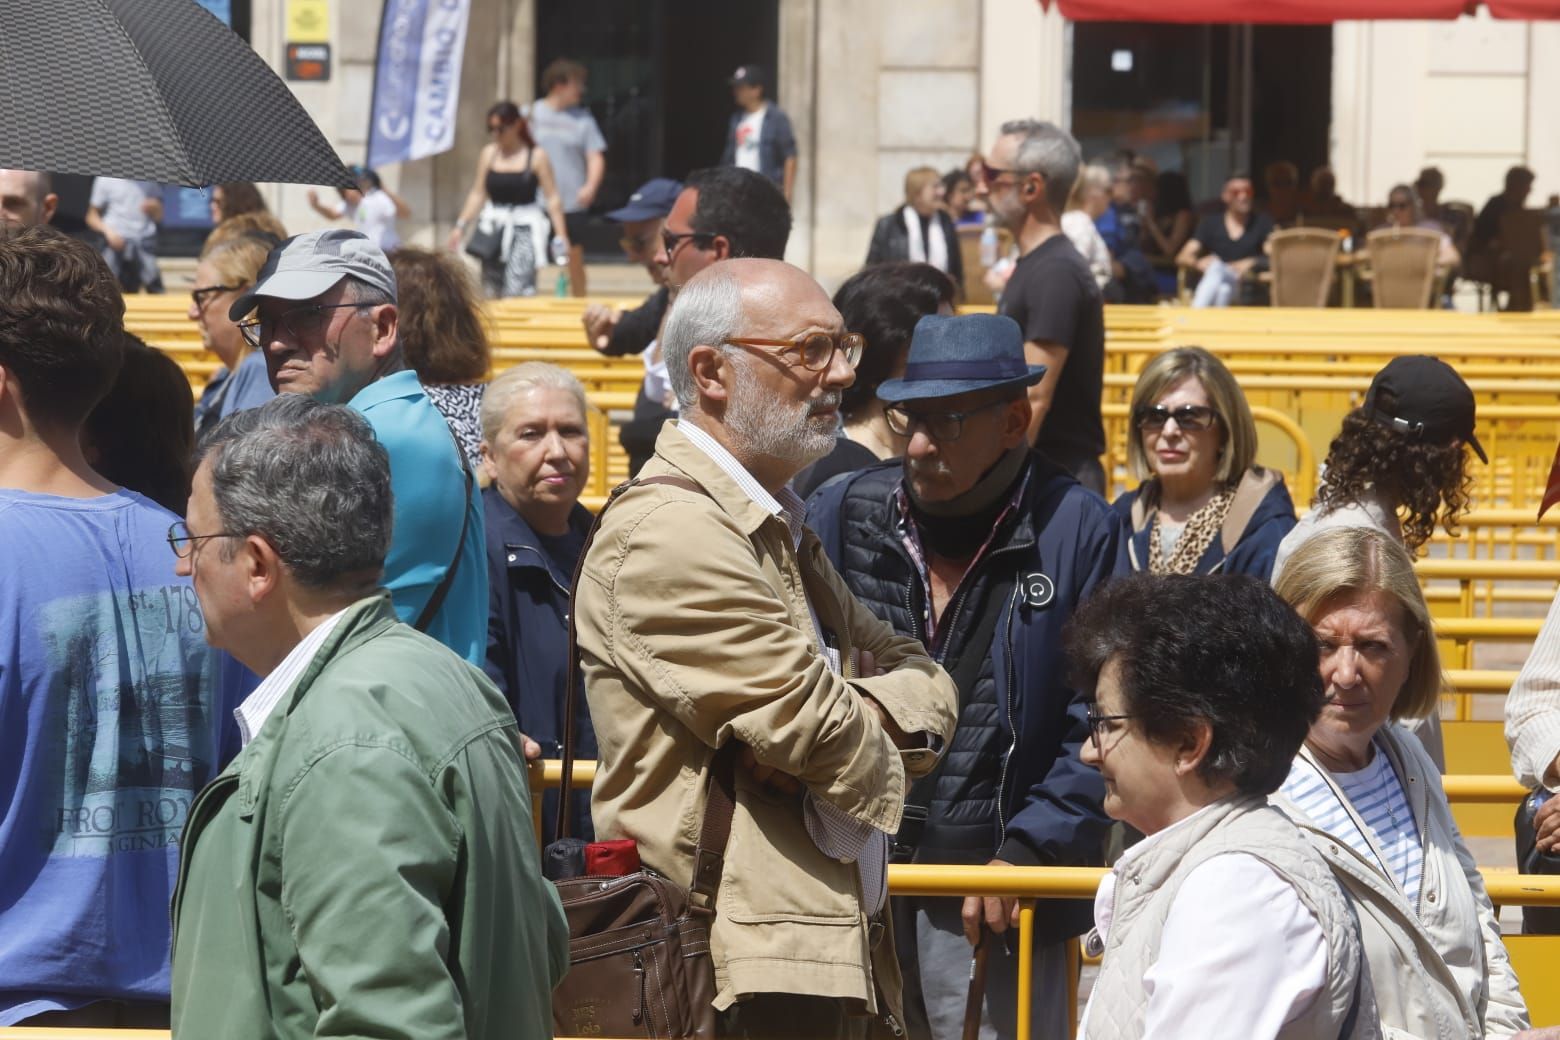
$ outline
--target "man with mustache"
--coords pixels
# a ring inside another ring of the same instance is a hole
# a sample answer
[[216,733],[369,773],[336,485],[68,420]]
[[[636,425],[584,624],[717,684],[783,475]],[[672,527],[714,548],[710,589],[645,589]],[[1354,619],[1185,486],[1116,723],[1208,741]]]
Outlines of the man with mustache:
[[[1032,408],[1026,390],[1043,378],[1044,367],[1025,363],[1024,334],[1014,319],[999,315],[925,316],[915,327],[904,377],[879,386],[890,430],[909,438],[905,457],[828,483],[809,502],[808,520],[852,592],[900,634],[922,640],[959,686],[959,727],[939,768],[914,786],[894,848],[895,862],[1087,865],[1100,863],[1107,828],[1101,780],[1078,756],[1088,732],[1083,696],[1066,681],[1060,634],[1074,611],[1096,586],[1124,569],[1124,531],[1103,500],[1027,443]],[[961,1034],[966,993],[964,973],[952,970],[983,937],[989,946],[983,1037],[1015,1037],[1017,966],[1015,900],[971,897],[964,900],[897,899],[894,915],[911,1037],[955,1038]],[[1034,1036],[1067,1036],[1066,939],[1090,927],[1089,904],[1048,902],[1037,924],[1033,979]]]
[[669,312],[661,339],[681,418],[663,428],[641,476],[605,510],[575,586],[575,618],[587,696],[600,751],[591,807],[598,839],[636,839],[641,863],[683,886],[693,882],[695,845],[712,774],[734,773],[735,805],[709,933],[716,974],[719,1035],[747,1037],[851,1037],[902,1031],[898,971],[885,919],[887,838],[897,827],[909,779],[929,771],[953,731],[956,691],[915,639],[896,634],[853,598],[802,521],[803,503],[786,486],[796,473],[834,447],[840,391],[851,384],[862,347],[818,284],[799,269],[775,260],[735,259],[711,265],[686,282]]
[[394,272],[382,249],[360,231],[334,228],[291,237],[272,250],[253,287],[236,299],[229,313],[251,345],[264,352],[271,385],[278,394],[305,394],[324,404],[348,404],[366,417],[389,454],[394,501],[393,534],[382,581],[401,620],[433,637],[480,668],[486,656],[488,595],[483,514],[474,478],[444,419],[405,362],[398,337],[397,286]]

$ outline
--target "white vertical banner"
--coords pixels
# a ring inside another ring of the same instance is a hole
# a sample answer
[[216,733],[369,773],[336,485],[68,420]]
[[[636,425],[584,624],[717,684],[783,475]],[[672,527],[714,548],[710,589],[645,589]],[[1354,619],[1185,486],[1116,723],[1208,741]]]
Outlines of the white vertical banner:
[[371,111],[367,164],[372,167],[435,155],[453,147],[470,0],[386,0],[382,17]]

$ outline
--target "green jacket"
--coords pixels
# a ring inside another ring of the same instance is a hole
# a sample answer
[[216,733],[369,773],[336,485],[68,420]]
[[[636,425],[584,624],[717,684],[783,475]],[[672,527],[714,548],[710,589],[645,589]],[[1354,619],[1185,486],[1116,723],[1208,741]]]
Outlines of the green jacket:
[[250,744],[200,795],[189,813],[173,906],[173,1032],[193,1040],[297,1037],[550,1038],[552,988],[567,968],[567,930],[555,889],[541,877],[527,782],[513,714],[487,678],[441,645],[399,621],[383,594],[354,604]]

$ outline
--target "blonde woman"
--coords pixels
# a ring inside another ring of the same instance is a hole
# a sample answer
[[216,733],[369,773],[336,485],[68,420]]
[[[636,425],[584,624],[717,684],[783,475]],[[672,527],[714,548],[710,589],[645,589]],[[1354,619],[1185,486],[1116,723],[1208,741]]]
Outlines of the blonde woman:
[[1382,1025],[1425,1040],[1510,1037],[1530,1023],[1482,878],[1454,823],[1435,763],[1403,724],[1434,713],[1444,681],[1430,617],[1407,550],[1389,535],[1368,527],[1342,527],[1320,532],[1294,551],[1275,589],[1311,626],[1317,638],[1325,703],[1274,802],[1301,827],[1356,906]]
[[1129,556],[1134,571],[1181,574],[1242,573],[1269,580],[1277,547],[1296,522],[1293,504],[1280,473],[1255,465],[1257,441],[1253,417],[1239,385],[1224,364],[1201,347],[1184,347],[1165,352],[1148,362],[1133,389],[1127,457],[1132,474],[1143,482],[1117,499],[1113,506],[1130,524]]
[[1110,171],[1102,165],[1090,164],[1081,170],[1061,220],[1061,228],[1087,262],[1098,286],[1104,290],[1113,278],[1111,254],[1094,221],[1109,208],[1112,179]]
[[193,411],[196,437],[232,413],[261,405],[275,397],[263,351],[251,347],[229,314],[229,308],[254,281],[272,249],[282,240],[262,230],[213,235],[197,262],[187,317],[198,326],[204,348],[223,362],[204,389]]
[[958,287],[963,285],[963,270],[959,242],[953,220],[943,207],[944,191],[941,175],[932,167],[918,167],[907,172],[905,180],[905,201],[901,207],[879,219],[876,225],[865,263],[869,265],[887,262],[908,261],[929,263],[950,276]]

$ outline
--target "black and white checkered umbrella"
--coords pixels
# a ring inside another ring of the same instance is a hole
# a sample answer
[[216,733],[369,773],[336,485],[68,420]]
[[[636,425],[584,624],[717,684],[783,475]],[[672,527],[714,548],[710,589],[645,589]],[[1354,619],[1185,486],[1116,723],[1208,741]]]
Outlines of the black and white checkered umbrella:
[[243,40],[193,0],[0,0],[0,167],[144,179],[195,186],[238,180],[345,186],[354,183],[330,144],[285,84]]

